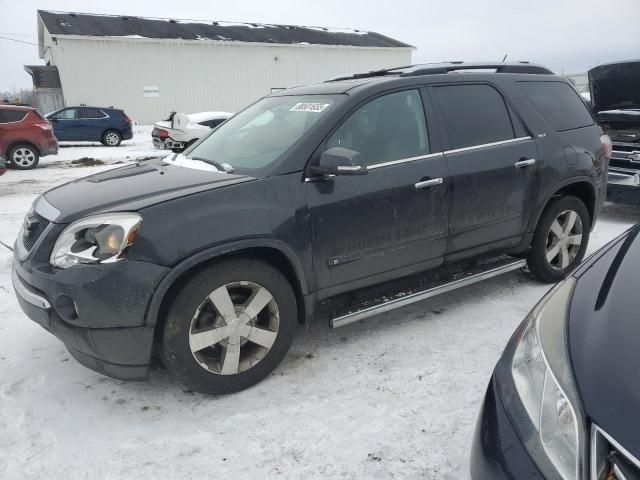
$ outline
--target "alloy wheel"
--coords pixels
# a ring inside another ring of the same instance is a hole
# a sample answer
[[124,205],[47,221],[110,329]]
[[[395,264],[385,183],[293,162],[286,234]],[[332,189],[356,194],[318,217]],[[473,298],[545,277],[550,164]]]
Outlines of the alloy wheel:
[[108,132],[105,136],[105,141],[108,145],[112,146],[116,146],[119,142],[120,139],[117,133],[113,132]]
[[36,155],[30,148],[24,147],[20,147],[13,152],[12,162],[17,165],[26,168],[31,167],[34,163],[36,159]]
[[189,330],[189,346],[194,357],[201,366],[212,373],[223,375],[233,375],[249,370],[264,358],[276,341],[280,320],[278,306],[273,296],[265,287],[252,282],[240,281],[223,285],[212,292],[203,300],[194,313]]
[[581,219],[577,212],[570,210],[565,210],[559,214],[552,223],[547,237],[546,250],[546,255],[547,261],[552,268],[556,270],[561,270],[565,269],[574,261],[578,254],[582,245],[583,227]]

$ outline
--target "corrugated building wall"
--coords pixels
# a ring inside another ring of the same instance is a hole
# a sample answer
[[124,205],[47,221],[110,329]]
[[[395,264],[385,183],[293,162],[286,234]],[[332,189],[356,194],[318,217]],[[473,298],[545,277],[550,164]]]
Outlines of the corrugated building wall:
[[131,118],[142,124],[149,124],[166,117],[170,111],[192,112],[218,110],[233,112],[276,89],[317,82],[347,74],[410,64],[412,48],[394,48],[317,45],[280,45],[202,40],[96,37],[52,36],[44,29],[44,60],[58,67],[66,105],[79,105],[112,106],[124,109]]

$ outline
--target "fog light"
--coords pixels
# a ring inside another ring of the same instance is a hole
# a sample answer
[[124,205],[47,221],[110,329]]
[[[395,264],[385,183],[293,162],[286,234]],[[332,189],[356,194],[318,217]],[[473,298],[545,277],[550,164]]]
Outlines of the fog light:
[[66,321],[74,321],[78,319],[78,314],[76,305],[72,298],[67,295],[61,295],[56,298],[54,304],[55,310],[62,319]]

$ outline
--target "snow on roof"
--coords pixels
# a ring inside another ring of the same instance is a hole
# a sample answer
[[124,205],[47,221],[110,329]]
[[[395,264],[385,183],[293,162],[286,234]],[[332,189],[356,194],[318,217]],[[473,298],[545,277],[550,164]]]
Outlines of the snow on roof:
[[283,44],[306,44],[369,47],[413,48],[412,46],[378,33],[352,29],[340,29],[336,28],[229,22],[210,20],[169,19],[62,12],[39,10],[38,14],[43,24],[51,35],[65,35],[111,37],[229,41]]

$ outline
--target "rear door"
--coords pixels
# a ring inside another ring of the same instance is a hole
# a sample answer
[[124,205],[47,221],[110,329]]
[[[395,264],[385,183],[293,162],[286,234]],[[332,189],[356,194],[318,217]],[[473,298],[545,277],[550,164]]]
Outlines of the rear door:
[[309,212],[312,229],[312,255],[319,288],[326,291],[320,296],[326,296],[439,265],[445,252],[448,232],[448,190],[446,162],[437,142],[432,122],[425,119],[433,120],[433,112],[422,92],[414,88],[383,95],[365,102],[345,118],[343,122],[329,137],[320,150],[338,146],[361,152],[368,166],[368,174],[353,176],[340,176],[327,180],[311,178],[307,183]]
[[445,155],[452,183],[452,203],[450,221],[451,238],[448,253],[454,253],[478,247],[482,250],[511,246],[519,243],[527,227],[529,218],[534,212],[538,182],[537,148],[535,142],[526,132],[515,112],[496,88],[489,84],[458,84],[431,87],[448,139],[448,148]]
[[73,127],[79,140],[100,141],[102,140],[102,136],[108,125],[109,117],[98,108],[88,107],[81,107],[77,109],[78,111],[78,117],[75,121]]

